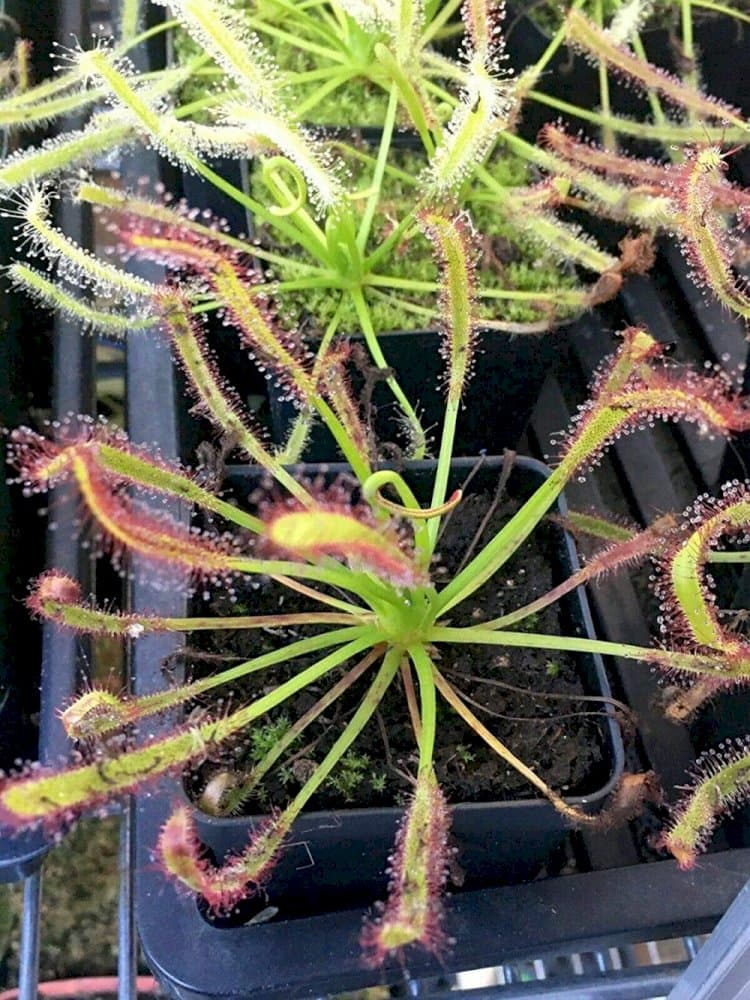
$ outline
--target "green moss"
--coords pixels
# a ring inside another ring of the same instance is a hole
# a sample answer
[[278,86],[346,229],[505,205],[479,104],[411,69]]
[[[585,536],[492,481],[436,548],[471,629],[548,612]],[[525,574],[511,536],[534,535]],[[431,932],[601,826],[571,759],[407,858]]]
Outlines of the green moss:
[[[299,783],[292,770],[291,765],[282,765],[278,771],[279,780],[284,787],[298,785]],[[261,794],[265,792],[262,786],[259,790],[259,797],[262,801],[267,798],[268,793]]]
[[[81,823],[45,861],[44,870],[41,925],[40,976],[42,980],[74,977],[84,975],[106,975],[115,973],[117,964],[117,932],[119,820],[115,817],[106,820]],[[15,923],[9,956],[9,984],[16,981],[18,970],[18,932],[22,911],[22,884],[11,887],[9,904]]]
[[519,622],[514,626],[518,631],[529,632],[534,632],[538,631],[540,623],[540,613],[532,613]]
[[[342,757],[328,781],[328,788],[347,802],[352,801],[363,783],[367,780],[372,790],[376,793],[382,792],[385,787],[387,777],[383,769],[373,769],[369,755],[351,750]],[[301,763],[305,766],[301,767],[291,764],[283,764],[278,770],[276,777],[280,784],[291,793],[302,786],[309,776],[314,766],[322,760],[323,754],[319,753],[314,757],[305,758]],[[260,802],[270,801],[269,790],[261,787],[258,791]]]
[[[544,291],[576,287],[575,277],[557,261],[549,251],[528,235],[520,232],[497,203],[487,200],[487,190],[475,182],[466,195],[465,204],[470,209],[483,251],[478,278],[479,289],[511,289],[525,291]],[[383,242],[397,221],[404,217],[413,205],[418,186],[415,182],[427,162],[420,153],[392,149],[379,203],[367,249],[370,253]],[[400,292],[386,297],[370,293],[368,297],[376,331],[425,329],[434,326],[437,320],[435,293]],[[430,243],[418,232],[397,247],[378,267],[379,274],[425,282],[438,282],[438,270]],[[284,315],[290,324],[322,331],[339,307],[340,294],[327,288],[283,293]],[[481,317],[491,320],[522,323],[539,321],[546,314],[531,303],[494,299],[481,302],[478,310]],[[488,169],[493,178],[505,188],[521,187],[529,184],[529,171],[525,162],[514,155],[498,153],[489,162]],[[372,167],[360,157],[346,154],[350,191],[368,188]],[[339,329],[345,332],[356,332],[360,326],[353,302],[345,297]],[[270,197],[257,168],[251,175],[251,195],[265,202]],[[267,242],[282,253],[289,253],[289,243],[267,231],[263,234]],[[294,267],[274,267],[275,276],[281,281],[297,277]],[[408,303],[430,312],[426,316],[410,311]],[[361,212],[366,201],[359,199],[353,203]],[[294,253],[294,260],[306,260],[303,254]]]
[[260,763],[275,746],[287,733],[291,725],[289,718],[285,715],[280,715],[279,717],[251,730],[249,734],[249,743],[250,759],[255,763]]
[[[320,126],[381,127],[385,119],[391,80],[375,58],[375,44],[389,42],[386,34],[363,30],[352,17],[345,17],[346,31],[333,29],[331,12],[327,9],[290,12],[288,8],[273,0],[225,0],[225,4],[235,10],[239,19],[253,18],[252,28],[280,70],[280,95],[288,107],[304,121]],[[195,75],[181,91],[181,102],[185,104],[216,94],[225,94],[225,81],[216,66]],[[174,52],[177,63],[183,65],[203,54],[202,48],[180,29],[175,33]],[[421,98],[429,104],[433,115],[440,118],[451,112],[437,99],[424,92]],[[400,108],[397,123],[408,126],[410,122],[405,111]],[[446,85],[438,70],[430,70],[430,76],[437,84]],[[309,80],[300,77],[311,72],[326,73],[326,77]],[[298,44],[291,44],[287,37],[278,37],[277,30],[292,36]],[[208,121],[209,112],[198,112],[196,120]],[[336,52],[336,58],[328,57],[321,48]],[[304,46],[308,44],[318,47],[311,51]]]
[[545,670],[546,674],[550,677],[555,678],[559,675],[561,669],[560,665],[557,661],[553,660],[548,660],[545,666]]
[[[381,37],[361,31],[349,18],[349,48],[344,52],[348,61],[344,64],[290,44],[272,33],[274,27],[293,33],[302,40],[321,45],[321,38],[300,20],[290,24],[289,12],[271,0],[227,0],[240,16],[253,14],[271,29],[264,31],[261,24],[256,33],[279,67],[282,82],[281,95],[290,109],[307,108],[303,116],[307,122],[322,125],[364,126],[380,127],[384,122],[388,100],[387,88],[389,84],[384,73],[379,72],[374,47]],[[214,70],[194,76],[181,91],[181,102],[186,104],[214,93],[219,76]],[[181,29],[175,35],[174,52],[178,64],[186,64],[204,51]],[[325,69],[342,72],[337,87],[327,92],[321,91],[326,80],[298,81],[298,75]],[[329,41],[341,50],[343,38]],[[209,114],[202,113],[196,117],[206,120]],[[320,100],[315,99],[316,93],[321,93]]]
[[463,766],[467,767],[475,763],[476,759],[476,754],[467,746],[463,744],[458,744],[455,749],[456,758],[458,759]]
[[387,773],[383,770],[376,771],[373,771],[370,776],[370,783],[374,792],[381,794],[385,791],[387,780]]
[[[351,18],[346,19],[346,30],[331,36],[324,8],[292,13],[276,0],[229,0],[240,16],[253,19],[253,27],[281,69],[281,94],[303,120],[319,124],[382,125],[387,101],[386,80],[380,73],[373,49],[378,37],[360,29]],[[546,291],[575,286],[575,280],[545,247],[511,221],[486,188],[474,180],[462,194],[461,207],[469,209],[480,238],[483,255],[478,284],[483,290]],[[366,252],[373,252],[413,205],[419,188],[414,182],[426,165],[422,153],[390,149],[389,165]],[[437,325],[436,294],[373,289],[366,292],[376,331],[425,329]],[[341,293],[326,288],[283,294],[283,309],[290,325],[321,333],[340,306]],[[439,274],[428,242],[418,233],[403,242],[378,266],[378,274],[434,284]],[[533,302],[492,298],[480,302],[479,316],[489,321],[525,324],[547,319],[549,311]],[[487,165],[492,177],[505,188],[526,187],[532,180],[526,163],[514,155],[497,151]],[[368,189],[376,150],[370,148],[364,158],[351,152],[345,155],[350,192]],[[191,80],[182,97],[191,101],[219,87],[222,77],[210,71]],[[327,80],[299,80],[302,73],[342,69],[341,80],[334,90],[317,100],[313,100]],[[345,295],[338,329],[345,333],[356,333],[361,327],[353,301]],[[179,33],[175,45],[178,60],[183,62],[201,53],[197,45],[183,33]],[[266,243],[283,254],[293,253],[297,261],[309,259],[271,232],[262,233]],[[269,193],[256,169],[251,179],[252,196],[261,201],[269,201]],[[337,49],[344,57],[343,64],[302,46],[308,44]],[[280,280],[296,279],[298,272],[279,264],[274,271]],[[367,200],[363,197],[352,202],[355,212],[363,213]],[[298,44],[291,44],[286,35],[294,36]]]
[[330,787],[340,794],[345,801],[352,801],[359,787],[370,769],[370,759],[367,754],[363,754],[350,750],[340,761],[329,780]]

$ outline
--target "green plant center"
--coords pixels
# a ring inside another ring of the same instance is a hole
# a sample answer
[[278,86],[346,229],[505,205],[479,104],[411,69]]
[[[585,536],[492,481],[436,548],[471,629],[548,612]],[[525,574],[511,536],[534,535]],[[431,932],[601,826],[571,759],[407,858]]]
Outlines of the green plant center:
[[416,643],[424,643],[429,631],[435,623],[437,612],[437,592],[433,585],[425,587],[393,592],[393,600],[384,605],[383,609],[378,611],[378,628],[384,639],[394,646],[407,647]]

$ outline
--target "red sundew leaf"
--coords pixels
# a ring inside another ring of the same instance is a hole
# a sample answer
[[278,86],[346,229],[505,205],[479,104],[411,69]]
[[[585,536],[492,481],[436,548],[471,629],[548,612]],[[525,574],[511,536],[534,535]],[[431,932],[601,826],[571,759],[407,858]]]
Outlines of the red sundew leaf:
[[486,60],[492,58],[497,59],[502,55],[503,47],[503,41],[501,29],[501,23],[505,14],[505,6],[503,0],[464,0],[461,9],[461,15],[465,25],[471,48]]
[[176,357],[188,380],[191,391],[197,401],[196,408],[221,432],[233,438],[236,446],[265,468],[273,471],[278,465],[265,445],[262,434],[255,429],[237,394],[218,371],[205,337],[205,330],[201,322],[191,315],[189,302],[180,292],[171,288],[163,288],[154,303],[161,315],[165,329],[171,340]]
[[[652,194],[673,197],[684,183],[685,165],[662,164],[650,158],[636,158],[613,152],[590,142],[576,140],[558,126],[548,122],[539,133],[539,141],[571,164],[603,174],[609,177],[616,176],[627,180],[637,187],[640,192],[650,188]],[[750,191],[731,183],[723,175],[707,179],[713,211],[738,212],[750,207]],[[697,151],[688,154],[694,163]]]
[[233,547],[229,539],[206,534],[198,535],[187,525],[177,522],[165,512],[153,512],[114,489],[111,482],[101,471],[90,452],[79,450],[72,457],[72,470],[84,504],[100,529],[104,539],[116,554],[121,550],[138,553],[143,556],[166,565],[179,567],[192,577],[212,579],[230,574]]
[[747,398],[733,393],[725,376],[707,377],[689,369],[682,371],[654,366],[653,362],[665,349],[639,328],[628,328],[623,334],[625,342],[617,354],[605,362],[595,380],[591,398],[580,410],[574,421],[560,460],[570,473],[595,463],[604,449],[620,436],[656,420],[679,420],[697,424],[708,432],[726,435],[750,428],[750,411]]
[[32,586],[26,604],[34,616],[80,633],[136,638],[147,631],[172,630],[168,621],[160,616],[127,614],[115,611],[98,609],[92,602],[85,602],[79,583],[57,570],[52,569],[41,575]]
[[478,251],[469,219],[464,216],[451,217],[430,209],[420,212],[419,220],[423,231],[435,248],[441,267],[440,297],[441,325],[444,337],[442,352],[448,366],[447,381],[449,401],[458,404],[470,374],[476,335],[475,323],[476,307],[476,274]]
[[[750,292],[746,280],[737,277],[733,269],[733,257],[739,243],[739,235],[728,232],[717,214],[714,202],[714,190],[726,165],[717,147],[709,147],[691,155],[683,168],[675,176],[674,192],[680,213],[677,231],[686,257],[692,268],[692,276],[697,285],[714,294],[725,307],[750,321]],[[743,205],[742,219],[747,210]]]
[[750,791],[750,748],[746,737],[727,741],[720,746],[701,755],[692,767],[691,784],[686,793],[673,811],[671,822],[659,845],[669,850],[677,860],[680,868],[684,870],[694,867],[699,853],[707,847],[714,830],[721,818],[729,814],[746,800]]
[[6,461],[18,471],[16,482],[22,484],[27,492],[41,492],[71,477],[74,455],[87,452],[113,486],[127,486],[142,493],[177,496],[210,506],[215,502],[214,496],[198,485],[195,473],[172,460],[166,460],[156,451],[131,443],[124,431],[103,421],[95,422],[89,418],[79,416],[50,426],[48,435],[42,435],[25,427],[14,429],[9,436]]
[[341,343],[327,353],[317,364],[316,372],[320,389],[330,403],[341,424],[360,455],[367,456],[373,450],[370,436],[362,420],[358,402],[353,394],[346,366],[351,353],[350,345]]
[[63,830],[87,812],[93,812],[105,804],[158,780],[165,775],[183,771],[187,764],[205,757],[207,750],[206,734],[221,726],[220,722],[172,730],[167,737],[148,740],[142,745],[119,756],[104,757],[93,762],[59,768],[36,766],[0,781],[0,827],[23,830],[38,825],[51,832]]
[[254,292],[252,286],[259,278],[248,266],[240,253],[213,240],[208,236],[185,227],[148,224],[140,219],[120,233],[125,245],[141,256],[167,262],[176,267],[187,268],[196,271],[207,290],[216,295],[237,330],[244,345],[284,383],[300,402],[310,405],[315,389],[308,369],[308,359],[293,335],[281,327],[274,319],[265,297]]
[[655,91],[678,106],[689,109],[705,117],[727,121],[744,127],[746,123],[737,109],[686,85],[676,77],[638,57],[626,47],[618,45],[604,29],[600,28],[578,10],[568,12],[566,23],[568,40],[588,54],[610,66],[615,72],[645,88]]
[[416,587],[427,582],[426,574],[388,533],[380,530],[364,520],[365,513],[356,509],[345,510],[319,506],[310,510],[284,508],[275,512],[269,509],[266,513],[266,538],[273,546],[299,558],[313,561],[328,557],[343,559],[354,568],[363,568],[398,587]]
[[722,625],[717,609],[715,595],[706,576],[706,565],[711,551],[723,536],[733,536],[745,544],[750,540],[750,488],[735,482],[726,484],[719,500],[703,494],[683,514],[683,530],[659,555],[655,591],[661,602],[661,633],[669,636],[671,646],[677,644],[686,649],[720,651],[727,667],[727,685],[733,685],[746,678],[737,675],[731,668],[750,662],[750,645],[738,633]]
[[155,853],[157,860],[168,877],[182,886],[203,897],[213,912],[222,913],[229,911],[239,902],[255,895],[268,878],[278,855],[278,848],[269,850],[267,844],[278,839],[276,825],[273,819],[259,825],[254,831],[249,845],[242,854],[230,857],[221,867],[211,864],[199,839],[192,811],[186,806],[178,806],[166,822],[160,833]]

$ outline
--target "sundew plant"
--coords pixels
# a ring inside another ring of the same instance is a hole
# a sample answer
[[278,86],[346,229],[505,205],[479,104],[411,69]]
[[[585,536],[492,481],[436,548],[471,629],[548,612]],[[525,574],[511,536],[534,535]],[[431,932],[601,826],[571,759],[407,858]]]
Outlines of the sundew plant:
[[[56,177],[114,147],[146,139],[183,168],[198,173],[251,211],[261,242],[253,257],[262,263],[268,291],[281,294],[294,319],[311,316],[314,341],[324,346],[339,334],[361,331],[377,368],[388,368],[377,334],[390,327],[432,327],[439,321],[437,273],[417,217],[434,200],[468,213],[480,234],[478,307],[485,328],[521,335],[537,334],[618,292],[626,273],[645,270],[652,259],[647,236],[676,222],[671,184],[664,178],[644,190],[639,178],[620,174],[611,133],[651,138],[679,151],[703,140],[735,142],[743,129],[730,119],[733,113],[674,79],[663,96],[657,84],[669,79],[639,57],[624,68],[610,65],[611,37],[637,39],[638,18],[602,29],[599,7],[576,4],[537,62],[515,77],[505,69],[501,4],[485,4],[459,3],[312,4],[282,0],[232,4],[184,2],[160,5],[178,28],[180,59],[165,70],[138,75],[128,55],[165,26],[72,56],[57,77],[6,100],[3,124],[23,128],[91,107],[89,125],[8,160],[0,173],[0,185],[12,191]],[[536,146],[518,136],[517,125],[528,101],[549,102],[542,88],[554,53],[568,40],[602,65],[602,111],[559,108],[587,118],[616,162],[591,165],[574,141],[563,155],[550,140]],[[316,129],[321,101],[343,99],[353,91],[364,114],[377,96],[383,133],[375,145],[362,148]],[[657,126],[610,116],[606,85],[609,70],[627,75],[660,109]],[[564,215],[569,206],[616,219],[644,235],[613,253]],[[207,165],[218,154],[253,159],[253,181],[249,192],[236,189]],[[412,458],[425,455],[425,432],[394,378],[385,379],[407,423]],[[97,207],[110,206],[117,194],[84,180],[69,195]],[[286,446],[289,461],[303,456],[309,425],[303,416]],[[412,133],[417,150],[406,166],[393,154],[403,129]],[[716,205],[721,225],[734,206]],[[48,300],[48,290],[38,281],[32,291]],[[662,106],[678,110],[672,120]],[[29,286],[27,273],[14,277]]]
[[[369,684],[328,751],[286,806],[257,829],[242,853],[212,865],[201,850],[189,808],[178,806],[163,828],[156,850],[162,871],[221,912],[268,882],[295,819],[341,764],[392,685],[400,685],[409,709],[419,766],[393,853],[389,896],[362,934],[366,960],[375,965],[415,943],[439,954],[444,945],[441,896],[447,875],[450,808],[438,784],[434,764],[438,701],[457,713],[473,733],[574,824],[604,823],[572,805],[487,728],[440,666],[441,649],[463,645],[609,654],[659,668],[684,685],[691,707],[750,676],[747,642],[721,625],[707,570],[710,561],[742,561],[750,522],[750,489],[732,482],[718,499],[700,498],[686,514],[632,533],[589,517],[576,522],[608,543],[584,568],[534,602],[469,626],[452,625],[452,613],[501,570],[541,523],[570,479],[582,476],[617,438],[661,419],[692,422],[708,435],[750,430],[750,408],[722,373],[698,373],[670,362],[648,330],[628,327],[565,436],[551,475],[496,534],[445,582],[436,571],[441,523],[463,498],[448,487],[454,441],[482,318],[481,241],[464,196],[471,181],[566,260],[598,274],[592,287],[534,292],[528,301],[584,306],[616,291],[626,272],[647,266],[651,233],[664,228],[678,237],[707,292],[744,317],[749,293],[732,270],[750,195],[726,179],[719,125],[743,143],[749,127],[740,114],[652,67],[637,53],[637,27],[621,38],[574,5],[550,47],[569,41],[686,115],[653,134],[681,147],[671,164],[635,159],[549,126],[539,149],[513,137],[514,120],[543,73],[545,60],[517,79],[501,72],[501,13],[495,4],[468,1],[460,8],[466,34],[458,58],[429,54],[429,45],[460,5],[383,0],[381,4],[262,2],[246,22],[214,0],[169,0],[169,13],[206,53],[184,67],[138,76],[126,53],[144,40],[131,16],[123,40],[78,53],[56,79],[8,97],[0,106],[7,125],[29,124],[92,103],[96,110],[87,128],[7,160],[0,173],[22,247],[50,265],[46,272],[20,259],[8,268],[12,280],[86,328],[117,335],[166,337],[199,411],[243,459],[258,465],[272,483],[256,510],[243,510],[204,486],[197,474],[129,441],[123,431],[83,418],[53,425],[45,435],[24,427],[10,432],[9,461],[28,492],[74,485],[101,545],[125,568],[129,553],[151,560],[171,586],[232,589],[242,577],[306,596],[316,609],[297,614],[159,617],[100,607],[73,580],[53,568],[34,583],[28,603],[33,613],[64,628],[136,642],[146,633],[275,628],[289,637],[281,648],[211,675],[140,698],[92,688],[60,711],[81,758],[68,766],[28,768],[0,783],[0,821],[10,831],[38,825],[61,831],[79,816],[199,764],[239,737],[249,739],[267,716],[313,684],[326,689],[261,757],[251,778],[259,781],[312,722],[362,678]],[[411,288],[386,268],[403,240],[419,238],[431,248],[436,275],[418,288],[443,331],[445,406],[429,499],[420,504],[405,473],[379,467],[377,445],[349,381],[348,344],[338,329],[339,303],[353,305],[374,364],[381,367],[411,429],[415,457],[430,447],[416,412],[385,363],[371,319],[373,291]],[[263,42],[281,9],[308,25],[338,25],[376,57],[375,83],[387,96],[382,141],[354,189],[336,152],[292,113],[279,83],[281,71]],[[300,276],[271,282],[262,267],[288,261],[183,207],[97,183],[69,169],[102,150],[137,138],[231,194],[300,253],[287,258]],[[535,632],[533,616],[585,582],[649,556],[656,559],[664,628],[658,644],[647,647]],[[270,445],[216,365],[203,323],[217,309],[240,346],[298,408],[298,420],[282,448]],[[691,864],[718,818],[747,787],[748,757],[739,748],[699,767],[694,788],[676,812],[663,841],[683,865]],[[74,197],[105,210],[124,254],[165,264],[169,278],[158,286],[86,251],[55,226],[50,213],[55,197]],[[413,126],[425,149],[411,205],[366,253],[389,162],[389,142],[397,121]],[[256,701],[185,723],[158,737],[136,736],[145,721],[261,670],[268,683]],[[312,483],[289,465],[301,455],[313,420],[327,427],[350,468],[352,479]],[[614,258],[554,214],[573,190],[576,203],[637,228]],[[279,319],[286,295],[314,290],[338,303],[321,338],[313,346]],[[205,156],[227,152],[258,157],[269,196],[264,202],[229,185],[205,163]],[[496,189],[487,160],[499,142],[533,159],[549,176],[538,185]],[[222,83],[202,102],[200,121],[171,97],[205,67]],[[208,516],[200,531],[143,502],[149,496],[185,501]],[[644,777],[629,775],[609,814],[628,814],[643,792]],[[273,668],[304,658],[313,663],[276,682]],[[232,810],[233,788],[214,789],[216,812]],[[96,309],[79,295],[81,287],[97,293]],[[457,97],[441,87],[444,79],[458,84]],[[315,635],[294,636],[299,626],[315,627]],[[518,291],[495,288],[498,302]],[[728,535],[734,548],[716,551]]]

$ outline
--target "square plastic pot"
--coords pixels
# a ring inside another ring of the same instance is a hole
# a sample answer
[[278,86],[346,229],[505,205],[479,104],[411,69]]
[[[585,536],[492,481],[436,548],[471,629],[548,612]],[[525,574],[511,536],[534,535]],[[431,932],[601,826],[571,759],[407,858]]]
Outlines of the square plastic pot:
[[[179,892],[156,871],[149,858],[161,826],[177,800],[185,798],[179,781],[175,780],[138,799],[136,825],[138,845],[136,912],[143,947],[152,969],[173,995],[181,997],[255,996],[290,997],[315,995],[377,983],[380,974],[365,970],[359,963],[357,931],[362,914],[386,892],[385,868],[402,810],[395,808],[359,809],[304,814],[298,821],[268,885],[268,905],[278,910],[270,923],[222,928],[207,922],[196,900]],[[522,882],[534,877],[567,837],[568,825],[547,801],[525,799],[454,805],[452,828],[465,881],[459,897],[465,912],[472,913],[472,900],[480,906],[483,889]],[[260,817],[216,818],[196,813],[200,836],[217,859],[243,848]],[[593,811],[602,807],[624,768],[621,735],[612,715],[604,723],[607,754],[587,796],[572,800]],[[135,644],[136,692],[144,693],[162,684],[160,664],[173,648],[172,639],[147,637]],[[536,460],[518,458],[507,488],[512,495],[525,495],[542,482],[549,471]],[[562,608],[565,629],[578,634],[594,634],[584,594],[573,593]],[[608,695],[608,684],[600,657],[579,656],[580,673],[588,693]],[[260,480],[256,469],[231,467],[225,485],[242,501]],[[559,562],[554,573],[562,579],[578,565],[571,539],[559,530],[556,545]],[[472,481],[471,490],[494,489],[503,459],[489,458]],[[406,473],[416,490],[432,476],[433,463],[411,463]],[[451,488],[462,482],[476,463],[472,458],[453,462]],[[154,604],[154,590],[135,580],[134,607]],[[354,931],[331,939],[325,928],[338,925],[351,909]],[[465,943],[459,934],[451,956],[459,968]],[[417,962],[439,971],[435,961],[416,954]],[[326,469],[330,476],[344,470],[343,466]]]
[[[463,398],[455,438],[454,455],[501,454],[504,448],[515,449],[526,427],[547,376],[553,368],[567,338],[567,328],[562,326],[540,336],[517,336],[492,330],[480,331],[477,340],[475,369]],[[445,410],[445,363],[441,355],[442,335],[436,330],[381,333],[377,338],[385,357],[406,396],[415,407],[434,450],[439,442]],[[372,395],[375,435],[379,443],[406,441],[399,420],[400,409],[389,388],[383,382],[377,382]],[[297,412],[294,406],[271,389],[269,395],[273,440],[280,445],[286,440]],[[338,461],[341,456],[328,430],[318,420],[313,427],[305,453],[306,460],[313,462]],[[360,335],[350,338],[356,343],[365,343]]]

